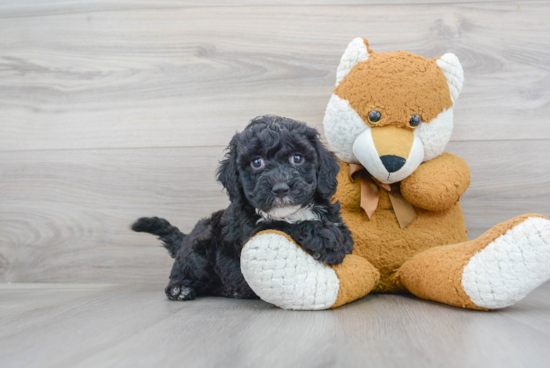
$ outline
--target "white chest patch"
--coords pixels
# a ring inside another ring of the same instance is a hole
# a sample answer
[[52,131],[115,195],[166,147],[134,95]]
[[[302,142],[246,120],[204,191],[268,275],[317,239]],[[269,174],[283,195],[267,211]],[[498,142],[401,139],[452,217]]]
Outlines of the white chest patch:
[[319,213],[313,210],[313,206],[302,207],[300,206],[285,206],[283,207],[278,207],[274,208],[268,212],[256,209],[256,213],[263,217],[257,221],[259,222],[282,221],[287,222],[292,224],[304,221],[320,221]]

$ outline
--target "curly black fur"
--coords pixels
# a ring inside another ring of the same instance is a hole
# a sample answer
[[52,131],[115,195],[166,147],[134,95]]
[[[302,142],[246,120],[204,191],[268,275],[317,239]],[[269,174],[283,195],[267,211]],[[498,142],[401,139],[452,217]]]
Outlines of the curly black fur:
[[[156,217],[139,219],[132,227],[134,231],[151,233],[160,237],[171,256],[175,259],[166,293],[171,300],[191,300],[200,295],[212,295],[236,298],[257,298],[244,279],[240,270],[240,254],[243,246],[249,239],[260,231],[268,229],[280,230],[288,234],[306,251],[319,261],[331,265],[339,264],[354,249],[350,231],[342,222],[339,203],[330,203],[336,189],[336,178],[339,168],[333,153],[327,150],[319,140],[319,133],[314,129],[291,119],[274,116],[262,116],[251,121],[244,131],[235,135],[229,144],[227,153],[218,170],[218,178],[228,193],[231,203],[227,209],[213,213],[211,217],[200,220],[189,235],[184,234],[164,220]],[[258,211],[268,213],[274,209],[290,205],[310,208],[317,216],[318,220],[291,223],[279,220],[266,220],[259,215]],[[263,167],[255,169],[250,162],[262,158]],[[285,184],[286,191],[282,194],[274,191],[275,186]],[[297,154],[304,158],[298,165],[292,160]]]

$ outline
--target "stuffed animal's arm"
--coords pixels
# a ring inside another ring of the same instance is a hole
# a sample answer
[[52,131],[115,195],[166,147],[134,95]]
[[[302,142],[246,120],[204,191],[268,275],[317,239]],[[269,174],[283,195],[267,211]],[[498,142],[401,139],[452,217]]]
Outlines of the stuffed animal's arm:
[[421,165],[411,175],[402,181],[400,186],[401,192],[405,199],[415,206],[428,210],[435,211],[442,211],[450,208],[457,202],[467,189],[470,183],[470,171],[465,161],[457,156],[447,153],[445,153]]
[[334,308],[365,296],[378,285],[380,275],[378,270],[369,262],[358,255],[348,254],[340,265],[330,266],[317,261],[287,234],[279,230],[264,230],[249,240],[242,249],[241,258],[241,271],[247,283],[260,298],[281,308],[299,310],[316,310]]

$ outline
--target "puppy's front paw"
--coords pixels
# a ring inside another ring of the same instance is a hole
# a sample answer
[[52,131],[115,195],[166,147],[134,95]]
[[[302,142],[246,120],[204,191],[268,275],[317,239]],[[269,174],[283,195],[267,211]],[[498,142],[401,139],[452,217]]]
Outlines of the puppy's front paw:
[[346,255],[346,251],[342,249],[338,249],[334,250],[325,250],[321,253],[317,253],[312,256],[322,263],[332,266],[337,265],[342,263]]
[[326,228],[315,234],[310,234],[300,239],[300,243],[305,250],[315,259],[322,263],[332,266],[342,263],[346,255],[352,251],[353,247],[352,243],[348,244],[345,238],[337,228]]
[[168,285],[165,290],[167,297],[171,300],[180,301],[184,301],[193,300],[196,298],[196,294],[195,290],[191,287],[185,286],[183,285],[176,284],[172,285]]

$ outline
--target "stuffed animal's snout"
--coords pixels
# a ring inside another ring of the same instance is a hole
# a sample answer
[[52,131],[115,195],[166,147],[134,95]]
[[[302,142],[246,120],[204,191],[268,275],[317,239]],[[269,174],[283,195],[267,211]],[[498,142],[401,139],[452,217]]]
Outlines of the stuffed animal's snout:
[[414,134],[410,131],[406,129],[402,129],[392,126],[386,126],[388,127],[375,128],[371,130],[374,145],[383,164],[389,173],[396,172],[404,166],[409,155],[414,141]]
[[355,140],[353,146],[353,152],[356,158],[369,172],[372,175],[381,182],[391,184],[402,180],[408,176],[422,163],[424,156],[424,151],[421,140],[410,130],[397,127],[393,126],[378,127],[370,128],[361,133]]

